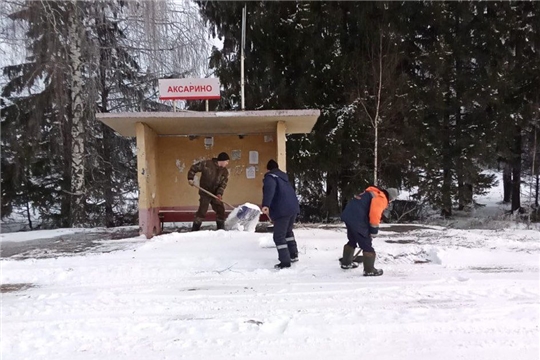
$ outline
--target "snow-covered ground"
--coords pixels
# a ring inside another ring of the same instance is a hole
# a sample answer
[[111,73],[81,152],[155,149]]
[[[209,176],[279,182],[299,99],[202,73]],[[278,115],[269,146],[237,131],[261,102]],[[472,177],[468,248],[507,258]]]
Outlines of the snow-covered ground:
[[23,242],[50,239],[63,236],[72,236],[76,234],[85,235],[95,233],[112,233],[127,230],[132,230],[138,228],[137,226],[122,226],[124,227],[108,228],[66,228],[51,230],[44,230],[24,231],[0,234],[0,242]]
[[[53,359],[57,360],[104,359],[367,359],[433,360],[438,359],[505,359],[536,360],[540,358],[540,277],[540,229],[526,229],[509,222],[505,228],[471,230],[436,227],[386,225],[374,242],[379,257],[376,265],[386,271],[382,277],[364,278],[360,269],[345,271],[337,264],[347,237],[342,226],[297,226],[296,235],[300,250],[300,261],[291,268],[279,271],[272,269],[278,258],[270,233],[253,233],[222,230],[167,234],[148,240],[138,237],[121,240],[102,240],[103,252],[87,252],[52,258],[44,256],[21,260],[16,257],[2,259],[1,359]],[[34,241],[59,235],[52,232],[34,232]],[[10,234],[2,234],[2,246],[8,245]],[[32,233],[28,233],[25,240],[32,240]]]

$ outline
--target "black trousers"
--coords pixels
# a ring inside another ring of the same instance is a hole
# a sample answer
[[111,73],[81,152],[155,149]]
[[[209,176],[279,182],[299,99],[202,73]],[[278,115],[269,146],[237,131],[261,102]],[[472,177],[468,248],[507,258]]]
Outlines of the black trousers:
[[296,218],[296,214],[288,217],[283,217],[273,220],[274,227],[273,234],[273,239],[275,244],[278,251],[278,258],[281,263],[290,263],[292,258],[298,257],[298,249],[293,230],[293,228]]
[[199,223],[203,221],[205,217],[208,210],[209,205],[211,205],[213,210],[216,214],[216,221],[225,221],[226,217],[225,216],[225,209],[224,204],[220,201],[209,196],[201,195],[199,202],[199,207],[196,213],[194,222]]
[[366,237],[359,232],[352,229],[347,223],[346,225],[347,231],[348,245],[354,248],[358,246],[365,252],[376,252],[372,246],[372,237],[370,236]]

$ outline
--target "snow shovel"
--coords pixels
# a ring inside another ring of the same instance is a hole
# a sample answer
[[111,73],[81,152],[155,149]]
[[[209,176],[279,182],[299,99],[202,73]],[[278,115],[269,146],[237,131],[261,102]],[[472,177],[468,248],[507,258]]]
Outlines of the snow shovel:
[[236,230],[254,232],[261,212],[258,206],[248,203],[246,203],[238,207],[235,207],[228,203],[220,199],[215,195],[207,190],[193,183],[193,186],[204,192],[214,198],[233,209],[227,218],[225,222],[225,228],[228,230]]
[[228,206],[233,209],[235,208],[235,207],[228,203],[224,201],[212,193],[205,189],[201,187],[196,184],[193,184],[193,186],[204,192],[214,198],[220,201],[224,204]]
[[[362,250],[363,249],[359,248],[356,253],[353,257],[353,262],[359,264],[363,262],[363,255],[360,255],[360,253]],[[340,265],[341,263],[343,259],[344,258],[339,258]]]

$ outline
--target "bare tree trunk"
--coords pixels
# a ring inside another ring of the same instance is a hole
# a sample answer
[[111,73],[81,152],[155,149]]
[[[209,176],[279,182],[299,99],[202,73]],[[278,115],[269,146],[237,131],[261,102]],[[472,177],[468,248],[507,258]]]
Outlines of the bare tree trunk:
[[[442,207],[441,212],[441,216],[448,217],[452,215],[452,179],[453,175],[452,166],[452,151],[451,136],[450,115],[449,110],[445,110],[443,116],[443,135],[444,139],[442,143],[442,165],[443,175],[441,192],[441,203]],[[445,103],[449,106],[451,99],[450,100],[451,93],[449,75],[444,76],[444,82],[448,88],[447,90]]]
[[379,117],[380,112],[381,96],[382,89],[383,63],[383,34],[381,29],[379,40],[379,75],[378,88],[377,99],[376,112],[374,120],[374,133],[375,137],[374,146],[374,185],[378,185],[378,130],[378,126],[380,121]]
[[[534,130],[533,151],[532,164],[531,175],[534,176],[536,175],[536,183],[535,200],[534,205],[537,209],[539,204],[538,202],[538,198],[539,194],[538,195],[539,185],[539,177],[538,170],[536,167],[537,144],[537,127],[535,126]],[[531,187],[531,196],[532,194],[532,185]]]
[[378,119],[376,118],[375,122],[374,135],[375,139],[374,140],[374,177],[373,184],[376,185],[378,184]]
[[511,211],[513,212],[521,209],[520,194],[521,177],[522,145],[522,141],[521,126],[517,125],[515,126],[514,143],[513,159],[512,176],[512,202]]
[[512,167],[510,163],[508,161],[504,160],[503,169],[503,202],[506,203],[510,203],[512,198]]
[[[451,160],[448,150],[444,150],[443,159],[443,182],[441,192],[442,207],[441,214],[442,216],[447,217],[452,215],[452,198],[451,194],[452,180],[452,175]],[[449,144],[445,145],[449,147]]]
[[[457,141],[455,142],[456,152],[456,161],[455,168],[458,186],[457,191],[458,209],[462,210],[468,205],[472,204],[473,198],[472,184],[469,180],[470,175],[468,174],[465,163],[466,163],[466,156],[464,147]],[[462,62],[459,56],[455,56],[454,65],[455,63],[455,103],[454,107],[455,125],[456,136],[459,137],[463,129],[462,102],[464,95],[464,87],[461,79],[461,75],[463,67]],[[456,37],[461,33],[460,20],[461,12],[455,15],[455,22],[454,26]]]
[[83,34],[80,22],[80,15],[77,2],[72,3],[74,11],[69,21],[68,35],[69,37],[69,60],[72,72],[71,77],[72,123],[71,133],[72,137],[72,155],[71,182],[72,204],[71,208],[72,216],[72,226],[83,226],[85,222],[85,189],[84,144],[85,128],[83,114],[83,76],[82,69],[83,65],[82,58],[82,38]]
[[465,209],[465,207],[473,203],[473,186],[472,182],[467,179],[467,175],[465,175],[465,171],[461,159],[458,159],[459,163],[457,167],[458,187],[458,209],[461,210]]
[[25,203],[26,207],[26,213],[29,226],[29,229],[32,230],[33,230],[33,228],[30,209],[29,202],[29,200],[28,199]]
[[324,212],[327,219],[339,215],[340,211],[338,199],[339,179],[339,175],[336,171],[336,173],[330,173],[327,175],[325,200],[324,207]]
[[112,141],[114,136],[111,129],[106,126],[107,125],[102,124],[103,134],[103,150],[104,172],[105,178],[104,189],[105,211],[105,227],[111,227],[115,226],[114,217],[113,207],[114,201],[114,195],[112,190],[113,186],[113,170],[111,161]]
[[536,191],[534,203],[537,209],[539,205],[538,202],[538,193],[540,189],[540,175],[538,174],[536,174]]
[[360,97],[360,102],[369,118],[374,129],[374,157],[373,180],[373,184],[376,185],[378,184],[378,151],[379,135],[380,111],[382,95],[383,69],[383,34],[382,30],[380,30],[378,54],[378,70],[373,65],[373,73],[378,74],[378,78],[379,79],[375,80],[377,88],[375,111],[374,116],[371,116],[363,100],[362,101]]
[[[72,205],[70,192],[71,188],[71,168],[72,164],[71,159],[71,121],[69,116],[64,115],[64,120],[60,125],[62,133],[61,142],[62,140],[62,156],[63,160],[62,173],[62,179],[60,184],[62,189],[61,200],[60,223],[62,227],[71,227],[72,223],[71,219],[72,217],[71,209]],[[66,111],[70,113],[72,109],[66,109]]]
[[[533,191],[532,179],[531,178],[529,197],[529,201],[528,222],[530,225],[531,221],[531,217],[534,211],[538,211],[538,189],[539,181],[538,174],[536,174],[536,192],[534,204],[532,201]],[[536,159],[537,137],[537,130],[535,124],[534,127],[533,147],[532,151],[533,155],[532,156],[531,177],[534,177],[536,169],[535,166]]]

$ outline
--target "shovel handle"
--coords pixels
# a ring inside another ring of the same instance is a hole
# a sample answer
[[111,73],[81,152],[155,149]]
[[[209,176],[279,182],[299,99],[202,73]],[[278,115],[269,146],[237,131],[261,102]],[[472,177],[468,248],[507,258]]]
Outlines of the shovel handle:
[[207,190],[195,184],[193,184],[193,186],[204,192],[214,198],[220,201],[224,204],[229,206],[230,207],[234,209],[235,207],[228,203],[220,199],[215,195]]

